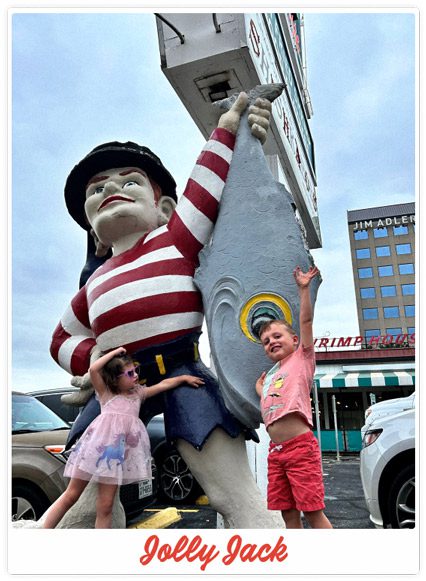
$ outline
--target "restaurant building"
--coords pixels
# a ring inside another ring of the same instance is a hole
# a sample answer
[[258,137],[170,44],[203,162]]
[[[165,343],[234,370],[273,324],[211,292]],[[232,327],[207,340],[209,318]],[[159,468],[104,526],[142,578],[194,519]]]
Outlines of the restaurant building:
[[[415,344],[413,335],[412,342],[406,345],[397,345],[375,344],[368,348],[351,348],[335,350],[326,347],[316,348],[316,371],[312,396],[312,406],[316,429],[320,426],[322,451],[333,451],[337,450],[336,439],[337,434],[340,452],[358,452],[361,448],[361,439],[360,428],[364,425],[365,411],[372,404],[386,400],[410,395],[415,389]],[[355,343],[357,338],[339,338],[349,340]],[[318,393],[318,406],[315,406],[315,397]],[[321,339],[316,339],[317,346],[321,343]]]

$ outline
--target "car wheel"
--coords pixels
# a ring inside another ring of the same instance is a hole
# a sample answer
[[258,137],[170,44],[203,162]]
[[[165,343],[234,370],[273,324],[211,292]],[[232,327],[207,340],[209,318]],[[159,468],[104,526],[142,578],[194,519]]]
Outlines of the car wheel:
[[22,484],[15,484],[12,489],[12,521],[23,520],[37,520],[42,516],[49,506],[48,501],[28,485]]
[[184,460],[176,450],[169,450],[156,460],[159,477],[159,493],[162,498],[168,502],[172,501],[173,503],[178,504],[189,503],[195,500],[203,491],[195,479]]
[[391,487],[389,492],[388,511],[391,527],[396,529],[411,528],[415,528],[415,469],[414,465],[409,465],[402,470],[396,477]]

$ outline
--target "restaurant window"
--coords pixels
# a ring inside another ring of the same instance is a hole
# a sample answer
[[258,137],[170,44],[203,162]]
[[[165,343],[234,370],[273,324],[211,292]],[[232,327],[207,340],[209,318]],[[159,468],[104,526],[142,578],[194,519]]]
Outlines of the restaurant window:
[[[336,395],[337,421],[337,425],[338,429],[344,431],[355,430],[359,430],[365,422],[363,400],[361,391],[352,393],[350,392],[342,392]],[[332,417],[332,410],[329,411],[329,416]],[[329,399],[331,403],[331,397]]]

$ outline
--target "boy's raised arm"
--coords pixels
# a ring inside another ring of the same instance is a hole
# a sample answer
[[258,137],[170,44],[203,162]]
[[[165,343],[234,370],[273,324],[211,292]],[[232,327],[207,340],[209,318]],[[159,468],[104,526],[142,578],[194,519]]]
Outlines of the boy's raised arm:
[[305,347],[311,346],[313,342],[313,312],[310,294],[310,284],[312,279],[320,273],[317,267],[310,267],[308,271],[305,274],[298,265],[293,274],[299,289],[300,305],[299,321],[300,329],[300,338],[301,344]]

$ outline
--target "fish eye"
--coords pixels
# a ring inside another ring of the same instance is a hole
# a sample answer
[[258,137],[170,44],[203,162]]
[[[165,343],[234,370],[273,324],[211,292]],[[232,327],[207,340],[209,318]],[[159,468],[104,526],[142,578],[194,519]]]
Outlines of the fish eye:
[[135,180],[131,180],[129,181],[125,183],[124,182],[123,189],[129,187],[133,186],[138,185],[138,181],[137,183]]

